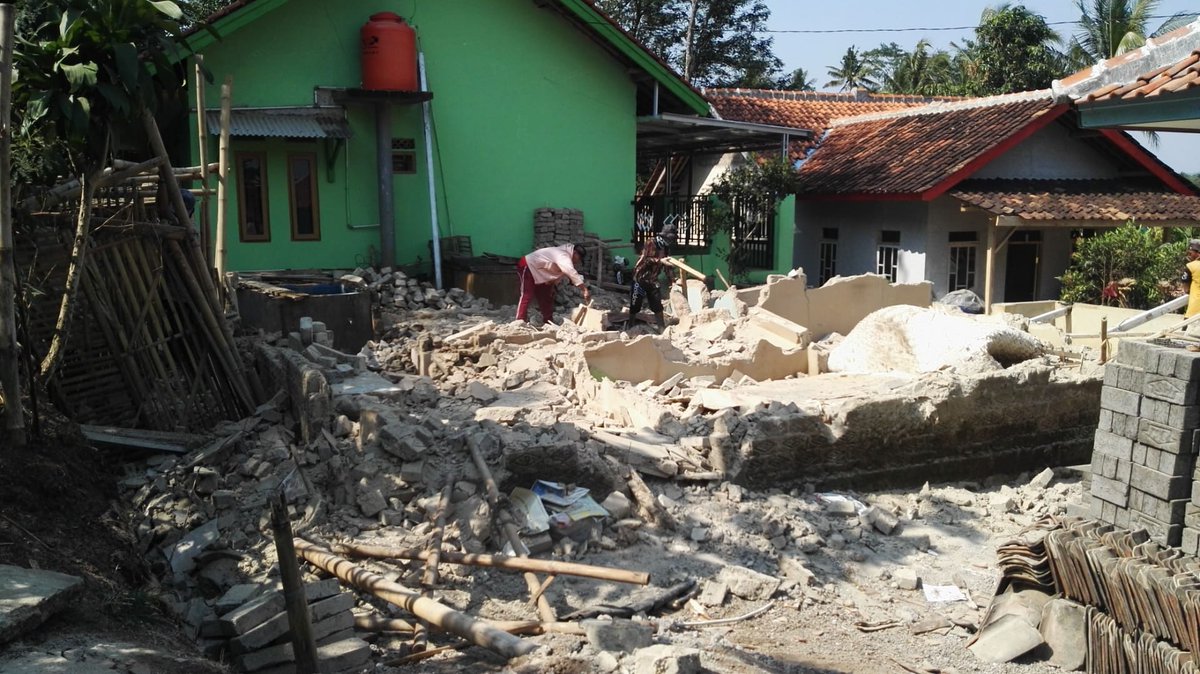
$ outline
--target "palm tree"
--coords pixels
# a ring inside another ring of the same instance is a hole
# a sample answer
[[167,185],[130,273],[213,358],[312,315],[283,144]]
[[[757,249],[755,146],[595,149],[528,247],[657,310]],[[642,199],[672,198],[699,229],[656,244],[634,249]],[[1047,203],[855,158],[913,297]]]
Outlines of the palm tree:
[[855,46],[850,46],[842,57],[839,67],[829,67],[827,73],[832,79],[824,86],[829,87],[838,87],[843,91],[854,88],[862,88],[872,91],[879,85],[871,76],[875,69],[875,65],[856,50]]
[[1171,31],[1195,19],[1195,13],[1177,13],[1167,18],[1156,30],[1148,31],[1149,23],[1158,5],[1158,0],[1091,0],[1090,8],[1085,0],[1074,0],[1081,14],[1079,22],[1080,31],[1073,37],[1069,52],[1074,66],[1081,68],[1143,46],[1148,37],[1154,37]]
[[816,87],[816,82],[814,78],[810,76],[804,68],[797,68],[788,75],[781,78],[777,83],[777,87],[783,90],[806,91],[814,91]]

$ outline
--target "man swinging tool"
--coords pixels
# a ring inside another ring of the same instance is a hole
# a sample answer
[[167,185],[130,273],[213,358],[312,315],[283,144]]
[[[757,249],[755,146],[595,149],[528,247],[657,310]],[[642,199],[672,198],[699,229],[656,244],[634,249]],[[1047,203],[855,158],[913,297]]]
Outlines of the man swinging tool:
[[656,323],[661,332],[665,327],[665,320],[659,283],[659,279],[665,268],[663,260],[667,252],[667,246],[663,236],[655,236],[645,240],[641,255],[635,265],[633,273],[633,282],[631,289],[629,320],[627,327],[631,327],[634,319],[640,310],[644,300],[654,314]]
[[520,297],[517,309],[516,320],[527,321],[530,301],[536,297],[540,312],[545,323],[552,322],[556,288],[560,280],[565,276],[574,285],[581,289],[585,303],[591,298],[583,277],[576,269],[583,264],[587,250],[577,243],[538,249],[522,257],[517,264],[518,277],[520,285]]

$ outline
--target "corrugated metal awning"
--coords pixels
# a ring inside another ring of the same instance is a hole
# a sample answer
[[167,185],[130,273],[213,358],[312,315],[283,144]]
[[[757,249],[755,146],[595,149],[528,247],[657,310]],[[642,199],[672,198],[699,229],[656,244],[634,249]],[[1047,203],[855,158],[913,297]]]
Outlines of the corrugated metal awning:
[[[230,135],[240,137],[303,138],[326,138],[347,139],[353,137],[343,108],[319,107],[232,109]],[[206,110],[206,121],[209,134],[220,135],[220,110]]]

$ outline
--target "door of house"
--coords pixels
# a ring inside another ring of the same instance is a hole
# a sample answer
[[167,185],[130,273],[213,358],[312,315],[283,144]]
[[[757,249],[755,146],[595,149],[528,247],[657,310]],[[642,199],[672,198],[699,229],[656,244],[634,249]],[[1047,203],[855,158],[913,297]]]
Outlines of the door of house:
[[1041,231],[1017,231],[1008,242],[1004,293],[1003,297],[1005,302],[1031,301],[1036,299],[1040,255]]

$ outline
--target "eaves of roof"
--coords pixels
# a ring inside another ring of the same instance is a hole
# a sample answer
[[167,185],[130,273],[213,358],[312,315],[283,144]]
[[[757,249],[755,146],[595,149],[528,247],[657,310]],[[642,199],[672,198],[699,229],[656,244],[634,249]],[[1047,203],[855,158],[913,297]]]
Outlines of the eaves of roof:
[[[596,6],[592,0],[541,0],[546,4],[554,6],[593,36],[613,53],[620,56],[645,73],[696,114],[706,116],[710,114],[710,107],[703,94],[686,82],[665,63],[637,41]],[[252,23],[271,11],[285,4],[288,0],[238,0],[208,17],[206,21],[214,30],[196,27],[188,32],[186,40],[192,50],[198,52],[214,43],[218,35],[228,35]]]

